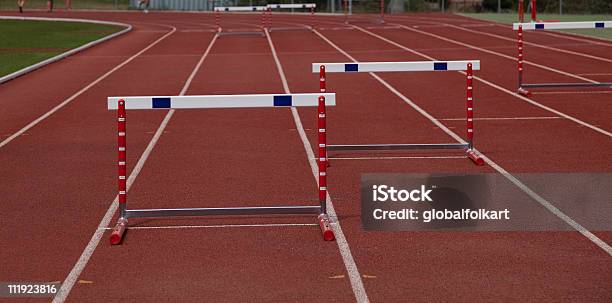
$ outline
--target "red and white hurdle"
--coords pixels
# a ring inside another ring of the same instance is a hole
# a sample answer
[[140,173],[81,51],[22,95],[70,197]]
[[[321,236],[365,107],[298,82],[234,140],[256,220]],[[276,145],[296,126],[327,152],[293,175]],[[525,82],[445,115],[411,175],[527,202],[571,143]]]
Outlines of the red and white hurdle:
[[517,31],[517,41],[518,49],[517,60],[518,84],[517,93],[526,96],[531,96],[531,91],[528,89],[566,87],[612,87],[612,82],[599,82],[593,81],[589,82],[567,83],[524,83],[524,53],[525,49],[524,42],[524,31],[552,30],[575,29],[612,29],[612,21],[582,21],[580,22],[544,22],[514,23],[512,28]]
[[[217,28],[217,36],[246,36],[253,35],[265,37],[263,30],[267,27],[267,23],[266,16],[267,6],[242,6],[226,7],[220,6],[214,8],[215,20]],[[224,31],[221,25],[221,12],[235,12],[240,13],[257,12],[261,12],[261,30],[257,31],[247,30],[244,29],[240,30],[230,30]]]
[[[335,106],[335,93],[323,93],[319,94],[274,94],[228,95],[180,96],[108,97],[108,110],[117,110],[118,136],[118,188],[119,218],[111,233],[110,240],[111,245],[116,245],[122,242],[130,218],[149,217],[198,216],[223,215],[229,216],[236,215],[283,215],[316,214],[317,218],[324,240],[329,241],[334,240],[334,235],[327,212],[327,174],[326,135],[326,106]],[[247,207],[195,208],[153,209],[127,209],[127,177],[126,110],[177,109],[249,108],[310,107],[317,106],[318,120],[318,144],[319,148],[318,159],[319,172],[318,181],[319,185],[318,190],[319,205]]]
[[[315,19],[315,15],[316,3],[293,3],[291,4],[267,4],[267,12],[268,16],[266,19],[266,27],[270,32],[275,31],[290,31],[311,30],[314,25]],[[310,19],[311,25],[309,26],[278,27],[272,27],[272,14],[274,9],[305,9],[309,10],[310,14]]]
[[471,60],[467,61],[427,61],[405,62],[363,62],[341,63],[312,63],[312,73],[319,73],[320,81],[320,92],[325,93],[327,89],[327,73],[388,72],[411,72],[434,71],[466,71],[466,143],[422,144],[358,144],[326,145],[327,151],[391,150],[446,149],[456,149],[465,151],[467,157],[477,165],[484,165],[484,161],[482,157],[474,148],[474,115],[473,111],[474,107],[473,92],[473,70],[480,70],[480,61],[476,60]]

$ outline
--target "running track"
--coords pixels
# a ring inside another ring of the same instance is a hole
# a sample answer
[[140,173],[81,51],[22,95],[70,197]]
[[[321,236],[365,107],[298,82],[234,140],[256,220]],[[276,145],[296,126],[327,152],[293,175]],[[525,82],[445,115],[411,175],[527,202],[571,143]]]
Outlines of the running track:
[[[605,245],[603,249],[578,232],[418,233],[363,233],[359,218],[359,177],[363,172],[494,172],[493,166],[476,167],[469,161],[438,153],[410,153],[420,159],[331,160],[329,192],[346,242],[323,242],[312,218],[132,220],[132,227],[209,225],[205,228],[130,229],[122,246],[110,247],[106,231],[98,245],[88,245],[115,196],[115,115],[104,108],[107,95],[219,94],[244,93],[310,92],[318,90],[317,76],[309,73],[311,62],[349,61],[347,55],[361,61],[400,61],[436,59],[480,59],[484,68],[475,75],[484,80],[475,82],[477,117],[510,118],[476,121],[476,147],[508,172],[612,172],[612,148],[609,91],[595,90],[588,94],[537,94],[528,101],[509,93],[515,86],[515,62],[502,56],[513,56],[515,48],[511,29],[452,15],[411,15],[388,17],[389,28],[333,29],[345,27],[341,17],[319,17],[314,32],[271,32],[269,39],[254,37],[212,39],[213,15],[166,13],[74,13],[53,15],[125,22],[135,26],[132,32],[0,86],[0,141],[7,138],[66,99],[74,99],[22,135],[0,147],[0,196],[2,200],[0,281],[64,281],[68,276],[76,282],[65,299],[70,302],[155,301],[362,301],[383,302],[466,301],[611,301],[612,265],[608,251],[612,232],[593,232]],[[259,205],[316,203],[316,185],[305,148],[316,144],[314,110],[300,109],[294,117],[290,110],[249,109],[240,110],[128,112],[128,162],[133,168],[139,159],[147,159],[128,194],[128,201],[137,208]],[[463,135],[462,108],[464,77],[458,73],[422,74],[381,74],[378,80],[369,75],[330,74],[328,88],[338,94],[339,106],[329,110],[330,126],[329,143],[453,142],[445,130]],[[527,60],[550,69],[527,67],[529,77],[567,81],[574,75],[611,73],[610,42],[534,33],[526,36],[554,49],[535,49],[528,46]],[[223,16],[224,28],[258,28],[259,15]],[[517,188],[535,217],[566,224]],[[387,88],[384,82],[445,125],[442,130]],[[274,16],[274,24],[309,24],[309,16]],[[145,51],[74,98],[74,94],[146,47]],[[555,49],[579,52],[602,58],[596,59],[563,53]],[[295,118],[303,124],[307,141],[303,142]],[[580,213],[565,213],[580,223]],[[282,68],[286,89],[274,55]],[[92,257],[82,259],[89,246]],[[598,81],[605,76],[584,76]]]

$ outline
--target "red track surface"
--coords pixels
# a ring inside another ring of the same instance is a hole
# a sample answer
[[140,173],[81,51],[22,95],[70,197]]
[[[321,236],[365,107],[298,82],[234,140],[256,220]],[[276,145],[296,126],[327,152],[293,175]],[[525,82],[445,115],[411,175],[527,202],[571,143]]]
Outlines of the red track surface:
[[[175,28],[173,33],[30,130],[0,149],[0,196],[2,200],[0,281],[63,281],[75,265],[116,194],[115,115],[105,109],[107,95],[177,95],[212,39],[213,15],[201,14],[74,13],[61,16],[119,21],[135,24],[133,32],[0,86],[0,141],[6,138],[95,79]],[[477,167],[465,159],[357,160],[331,160],[329,190],[368,297],[373,302],[478,301],[608,301],[612,300],[610,255],[577,232],[419,233],[363,232],[359,217],[359,179],[362,172],[492,172],[491,166]],[[317,225],[304,226],[129,230],[122,246],[109,247],[107,231],[68,297],[71,302],[158,301],[354,301],[356,297],[337,243],[322,241]],[[250,206],[284,204],[316,204],[316,185],[289,109],[176,111],[129,193],[128,201],[134,208]],[[567,119],[476,121],[476,147],[509,172],[612,172],[612,138]],[[339,106],[329,109],[329,143],[445,143],[453,140],[369,75],[330,74],[327,89],[337,93]],[[188,89],[186,94],[277,93],[284,90],[266,38],[218,38]],[[382,78],[437,119],[464,117],[464,77],[457,73],[381,74]],[[291,92],[312,92],[318,90],[317,75],[309,73],[311,62],[350,61],[313,32],[272,32],[271,36]],[[480,59],[484,68],[475,75],[514,92],[516,62],[405,29],[367,29],[411,49],[439,59]],[[515,43],[450,27],[435,27],[431,24],[481,24],[473,20],[440,14],[386,18],[390,24],[423,25],[419,30],[513,56]],[[320,30],[321,34],[360,61],[394,61],[427,60],[359,30]],[[609,132],[612,128],[608,94],[536,95],[531,99]],[[556,115],[528,103],[476,80],[476,117],[539,117]],[[571,73],[610,73],[612,64],[528,46],[527,60]],[[128,112],[128,165],[132,169],[167,112]],[[129,226],[208,225],[266,223],[316,223],[313,217],[296,218],[132,220]],[[535,33],[527,41],[608,58],[610,47]],[[223,28],[257,28],[259,15],[223,16]],[[311,145],[315,144],[315,109],[300,109],[299,114]],[[528,79],[572,80],[554,72],[528,67]],[[561,221],[526,196],[533,217]],[[273,24],[310,23],[309,16],[274,16]],[[514,34],[508,27],[475,27],[479,31],[512,38]],[[322,27],[342,27],[342,17],[320,17],[316,24]],[[447,127],[463,136],[463,122],[442,120]],[[612,232],[598,232],[600,239],[612,243]],[[579,221],[579,214],[566,213]]]

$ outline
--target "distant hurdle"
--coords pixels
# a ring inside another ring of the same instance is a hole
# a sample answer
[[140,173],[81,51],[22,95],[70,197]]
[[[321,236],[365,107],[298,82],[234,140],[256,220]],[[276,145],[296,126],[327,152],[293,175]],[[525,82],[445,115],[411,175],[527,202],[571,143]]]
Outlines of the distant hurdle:
[[[246,6],[224,7],[219,6],[214,8],[215,20],[217,27],[217,36],[245,36],[254,35],[264,37],[265,35],[263,30],[266,26],[266,11],[268,10],[267,6]],[[242,30],[230,30],[224,31],[221,25],[221,12],[240,12],[244,13],[249,12],[261,12],[261,29],[256,31],[248,30],[240,29]]]
[[[529,8],[532,22],[536,22],[537,21],[537,17],[536,0],[528,0],[526,1],[530,1]],[[524,4],[524,0],[519,0],[518,7],[518,21],[521,23],[525,22],[524,21],[524,12],[525,8]]]
[[[345,24],[353,23],[354,21],[349,20],[349,16],[352,15],[353,8],[352,6],[353,2],[348,0],[342,0],[343,2],[344,20]],[[379,0],[380,6],[379,4],[380,9],[379,18],[373,23],[377,23],[384,24],[385,22],[384,18],[385,4],[384,0]]]
[[313,206],[307,205],[295,206],[196,208],[154,209],[127,209],[127,179],[126,110],[179,109],[252,108],[317,107],[319,131],[318,146],[325,146],[326,106],[334,106],[336,102],[334,93],[324,93],[306,94],[272,94],[226,95],[178,96],[108,97],[107,106],[109,110],[118,110],[118,186],[119,218],[111,233],[110,241],[111,245],[116,245],[121,243],[128,225],[128,219],[143,217],[205,216],[265,215],[316,215],[324,240],[331,241],[334,237],[327,212],[326,198],[327,194],[327,162],[325,150],[319,149],[318,164],[319,168],[318,185],[318,197],[319,205]]
[[[270,32],[275,31],[286,31],[307,30],[311,30],[314,25],[314,21],[316,5],[315,3],[294,3],[292,4],[268,4],[267,7],[268,18],[267,19],[267,27]],[[309,9],[311,18],[310,19],[311,24],[310,27],[300,26],[302,27],[272,27],[272,12],[276,9]]]
[[312,73],[319,73],[320,79],[320,92],[324,94],[327,90],[327,73],[349,73],[366,72],[370,73],[387,72],[413,72],[436,71],[466,71],[466,143],[426,144],[358,144],[326,145],[327,151],[354,151],[377,150],[420,150],[424,149],[428,150],[441,149],[447,150],[451,149],[462,150],[466,152],[466,156],[477,165],[484,165],[484,161],[482,157],[473,147],[474,130],[473,117],[473,70],[480,70],[480,61],[476,60],[471,60],[467,61],[427,61],[405,62],[362,62],[340,63],[312,63]]
[[612,28],[612,21],[588,21],[586,22],[544,22],[514,23],[512,28],[517,31],[517,40],[518,50],[517,59],[518,81],[518,87],[517,92],[522,95],[526,96],[530,96],[532,92],[528,89],[539,88],[568,87],[605,87],[612,86],[612,82],[596,82],[566,83],[524,83],[524,68],[523,64],[524,58],[524,45],[523,30],[549,30],[572,29],[599,29]]

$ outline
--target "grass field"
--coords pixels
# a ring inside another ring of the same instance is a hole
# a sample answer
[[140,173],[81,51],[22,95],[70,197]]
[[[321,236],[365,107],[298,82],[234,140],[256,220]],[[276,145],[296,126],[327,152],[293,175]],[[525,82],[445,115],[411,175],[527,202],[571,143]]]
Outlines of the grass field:
[[0,54],[0,76],[8,74],[71,49],[113,33],[119,31],[120,27],[105,25],[81,23],[65,22],[32,21],[0,20]]
[[[573,21],[607,21],[612,20],[612,15],[569,15],[547,14],[538,14],[538,20],[555,20],[568,22]],[[493,21],[510,24],[517,21],[517,14],[513,13],[505,13],[501,14],[493,13],[466,13],[461,15],[478,19]],[[597,30],[593,29],[581,29],[579,30],[562,30],[565,32],[581,35],[591,36],[609,40],[612,40],[612,29],[601,29]],[[527,13],[524,18],[530,18]]]
[[[73,9],[128,9],[128,0],[73,0],[71,5]],[[26,0],[25,6],[24,8],[26,11],[34,9],[38,10],[43,9],[47,10],[47,0]],[[16,0],[0,0],[0,10],[17,10]],[[65,8],[65,2],[61,0],[56,0],[54,3],[54,8],[62,10]]]

